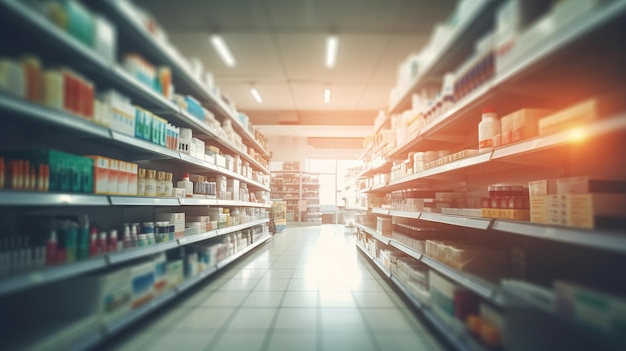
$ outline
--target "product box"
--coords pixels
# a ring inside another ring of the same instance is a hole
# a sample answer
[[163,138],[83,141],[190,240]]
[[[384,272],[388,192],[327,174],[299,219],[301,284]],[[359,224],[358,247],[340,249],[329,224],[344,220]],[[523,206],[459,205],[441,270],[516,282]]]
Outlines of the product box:
[[201,230],[204,231],[208,231],[212,230],[211,220],[210,216],[206,215],[207,216],[201,216],[187,215],[186,218],[186,223],[198,222],[201,223]]
[[512,121],[511,138],[511,142],[514,142],[530,138],[538,135],[538,120],[551,112],[550,110],[540,109],[522,109],[517,111],[516,111],[509,115]]
[[569,194],[564,195],[565,221],[565,225],[592,229],[600,227],[622,229],[626,223],[626,194]]
[[152,131],[150,141],[155,144],[162,146],[167,146],[167,120],[164,119],[155,115],[152,115]]
[[242,200],[239,198],[240,192],[240,181],[236,179],[227,179],[226,183],[227,183],[226,187],[227,191],[228,192],[232,193],[232,199],[236,201]]
[[101,16],[96,15],[93,16],[94,22],[94,30],[93,47],[101,56],[115,63],[117,56],[117,29],[108,20]]
[[166,221],[175,226],[174,231],[175,229],[175,238],[183,237],[185,232],[185,213],[178,213],[168,212],[164,209],[157,209],[156,217],[156,221]]
[[82,277],[78,279],[84,279],[86,283],[97,286],[98,295],[97,296],[97,306],[96,310],[102,322],[106,324],[113,321],[127,312],[131,309],[131,302],[133,295],[131,283],[131,270],[128,268],[123,268],[113,272],[95,276]]
[[219,154],[216,154],[216,165],[220,166],[218,167],[226,168],[226,160],[224,156]]
[[134,106],[135,112],[135,131],[134,136],[137,138],[148,141],[152,141],[152,127],[153,121],[152,114],[148,111],[138,106]]
[[161,294],[167,290],[168,283],[167,270],[167,263],[165,254],[161,253],[158,257],[155,258],[153,262],[154,272],[154,283],[153,288],[155,296],[157,296]]
[[143,263],[130,267],[130,274],[132,293],[132,298],[131,307],[134,309],[139,307],[147,303],[152,300],[155,294],[154,289],[155,277],[154,262],[150,261],[150,262]]
[[530,220],[530,211],[525,209],[510,209],[488,208],[481,208],[481,217],[486,218],[506,219],[513,220]]
[[583,176],[579,177],[561,178],[556,181],[557,194],[576,194],[599,193],[618,193],[622,194],[626,193],[626,181],[614,179],[604,179],[587,176]]
[[129,175],[128,182],[128,195],[136,196],[137,194],[137,189],[138,169],[138,165],[134,163],[128,162],[127,165],[127,170]]
[[548,195],[534,195],[530,197],[530,222],[537,223],[548,224],[550,223],[549,216],[548,199]]
[[93,193],[98,194],[108,194],[109,190],[109,179],[108,181],[109,173],[109,159],[105,157],[101,156],[86,156],[94,160],[94,171],[93,169],[94,177],[94,186]]
[[113,103],[109,102],[111,115],[111,119],[110,128],[115,131],[131,136],[135,136],[136,124],[136,113],[135,109],[132,105],[120,102]]
[[128,187],[129,182],[128,163],[124,161],[119,161],[118,174],[118,189],[117,193],[120,195],[128,195],[129,189],[129,185]]
[[60,110],[64,108],[64,89],[63,84],[64,82],[63,77],[61,72],[57,70],[48,70],[44,72],[43,81],[44,87],[43,98],[44,104],[49,107]]
[[548,213],[549,223],[556,225],[567,225],[567,218],[566,197],[565,195],[557,194],[553,194],[551,195],[547,195],[548,199]]
[[[23,70],[20,64],[12,58],[0,58],[0,91],[6,92],[21,97],[25,97],[26,91],[26,87]],[[62,89],[62,81],[60,85]]]
[[109,174],[108,181],[109,189],[108,194],[118,194],[119,187],[120,173],[121,173],[120,168],[120,161],[115,159],[109,159]]
[[166,263],[166,272],[167,286],[166,290],[170,290],[174,288],[183,283],[184,279],[184,269],[182,260],[175,260]]
[[432,306],[435,307],[449,317],[455,317],[454,296],[455,292],[461,289],[451,282],[434,272],[434,270],[429,270],[429,282],[431,301]]
[[583,125],[599,118],[618,112],[622,110],[626,102],[624,98],[624,92],[618,91],[610,95],[592,98],[581,102],[555,113],[540,119],[539,122],[539,134],[541,135],[560,131]]

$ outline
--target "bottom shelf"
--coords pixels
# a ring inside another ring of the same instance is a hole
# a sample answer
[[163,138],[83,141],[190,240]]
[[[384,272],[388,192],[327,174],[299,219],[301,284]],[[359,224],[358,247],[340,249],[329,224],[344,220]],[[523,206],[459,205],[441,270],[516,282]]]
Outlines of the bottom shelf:
[[409,289],[387,269],[385,268],[379,260],[364,249],[361,245],[357,244],[357,248],[361,251],[361,253],[370,259],[375,267],[384,275],[389,278],[394,285],[404,294],[414,307],[419,310],[424,318],[452,345],[456,350],[471,351],[485,351],[487,349],[476,342],[469,332],[465,330],[459,330],[455,327],[450,325],[445,321],[429,306],[411,293]]
[[[242,250],[210,267],[201,273],[187,279],[172,289],[164,292],[145,304],[108,323],[101,324],[94,314],[77,321],[68,322],[60,327],[58,322],[54,327],[39,331],[30,329],[27,345],[20,344],[19,349],[46,349],[41,345],[55,343],[61,345],[63,350],[83,350],[92,348],[106,340],[171,301],[195,286],[205,279],[234,262],[244,255],[263,244],[271,238],[271,234],[266,234]],[[42,343],[43,339],[50,341]],[[31,337],[38,334],[36,338]]]

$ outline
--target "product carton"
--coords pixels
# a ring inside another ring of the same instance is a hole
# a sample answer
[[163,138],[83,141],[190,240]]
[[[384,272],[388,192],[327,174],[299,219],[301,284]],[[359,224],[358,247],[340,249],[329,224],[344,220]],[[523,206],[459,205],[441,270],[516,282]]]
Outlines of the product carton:
[[94,186],[93,193],[98,194],[108,194],[109,190],[109,179],[108,181],[109,173],[109,159],[105,157],[101,156],[86,156],[94,160],[94,168],[93,172],[94,176]]
[[626,181],[614,179],[604,179],[587,176],[582,176],[580,177],[574,177],[557,179],[556,183],[557,193],[562,194],[576,194],[599,193],[618,193],[622,194],[626,193]]
[[97,286],[98,295],[97,296],[97,312],[101,320],[105,325],[128,312],[131,308],[131,302],[133,295],[131,283],[131,270],[127,268],[123,268],[113,272],[100,275],[81,278],[90,284]]
[[128,182],[128,195],[132,195],[133,196],[137,195],[137,187],[138,169],[138,165],[134,163],[128,162],[127,165],[127,171],[129,175]]
[[175,229],[175,238],[183,237],[185,232],[185,213],[179,213],[167,212],[167,209],[157,209],[156,218],[157,221],[166,221],[175,226],[174,231]]
[[564,196],[565,208],[565,224],[569,226],[588,228],[606,227],[611,228],[623,228],[626,223],[626,194],[568,194],[558,196]]
[[154,262],[150,261],[145,263],[139,264],[130,268],[130,273],[132,292],[132,300],[131,305],[133,309],[141,306],[151,301],[155,294],[154,289],[155,275]]
[[167,290],[168,283],[167,270],[167,263],[166,258],[164,254],[160,254],[157,258],[155,258],[153,262],[154,272],[154,282],[153,289],[156,297]]

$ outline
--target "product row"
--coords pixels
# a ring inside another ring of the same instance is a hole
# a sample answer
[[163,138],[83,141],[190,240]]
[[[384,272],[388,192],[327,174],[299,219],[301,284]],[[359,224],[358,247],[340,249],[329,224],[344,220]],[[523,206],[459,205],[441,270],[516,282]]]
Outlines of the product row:
[[[48,285],[3,297],[3,306],[7,307],[1,321],[7,324],[9,316],[22,316],[8,324],[10,332],[5,341],[9,348],[58,349],[69,349],[72,344],[95,333],[99,335],[103,332],[115,330],[129,321],[149,310],[168,300],[176,288],[185,289],[191,284],[195,283],[202,274],[212,273],[219,263],[260,242],[267,233],[266,226],[237,232],[225,236],[186,246],[183,250],[173,250],[152,256],[107,270],[102,270]],[[22,328],[28,328],[28,335],[22,332]],[[49,302],[49,298],[54,298],[54,304]]]
[[[138,247],[152,246],[161,243],[173,241],[178,238],[247,223],[268,218],[268,210],[255,208],[232,208],[213,207],[198,209],[188,209],[184,212],[172,212],[166,209],[157,209],[153,220],[143,222],[114,224],[109,223],[99,224],[90,222],[90,218],[86,215],[42,217],[24,224],[15,236],[4,236],[0,244],[0,275],[9,275],[37,269],[48,266],[72,263],[105,254],[119,252]],[[43,223],[38,225],[33,223]]]
[[100,156],[79,156],[54,150],[25,150],[23,151],[5,151],[0,154],[0,189],[12,190],[64,192],[118,195],[134,195],[150,197],[168,197],[183,198],[187,197],[269,203],[269,191],[249,191],[247,183],[221,175],[205,176],[185,173],[182,179],[174,186],[172,173],[158,170],[139,168],[137,164]]
[[[119,33],[115,25],[103,17],[93,12],[78,1],[56,1],[56,0],[30,6],[32,10],[37,12],[57,26],[110,62],[114,62],[119,57],[123,57],[121,66],[140,82],[152,90],[162,95],[169,100],[180,102],[184,110],[203,120],[202,115],[213,116],[210,112],[203,108],[193,97],[176,95],[173,83],[171,68],[167,66],[155,66],[143,57],[136,53],[118,54]],[[216,99],[225,101],[219,92],[219,88],[215,86],[212,73],[204,73],[204,69],[199,61],[194,59],[194,69],[187,69],[187,73],[197,78],[199,82],[203,83],[205,89],[212,92]],[[244,114],[237,111],[234,105],[229,104],[230,113],[238,118],[238,123],[267,151],[267,141],[249,122],[249,118]],[[226,128],[226,133],[222,135],[246,152],[247,148],[241,144],[241,137],[230,128]],[[132,12],[131,20],[146,18],[144,12],[137,8],[130,2],[126,2],[123,7]],[[164,34],[154,19],[150,19],[150,25],[145,29],[147,33],[154,34],[157,27],[159,33]],[[162,40],[170,53],[178,51],[166,41]],[[188,62],[182,55],[177,55],[178,62]],[[255,157],[255,153],[252,149],[250,156]],[[163,34],[156,37],[167,39]]]
[[[623,319],[626,300],[610,293],[568,280],[560,279],[555,280],[546,287],[518,279],[502,279],[501,290],[513,305],[503,307],[494,307],[490,301],[485,301],[473,291],[468,289],[449,279],[435,269],[395,249],[384,245],[361,232],[358,236],[357,244],[378,260],[403,286],[412,297],[428,307],[453,330],[464,330],[485,346],[513,350],[551,348],[557,345],[565,345],[574,339],[573,345],[595,348],[601,348],[609,345],[616,350],[626,344],[623,337],[624,327]],[[439,261],[442,257],[433,257],[434,252],[442,249],[441,243],[436,243],[436,248],[425,254]],[[537,301],[546,312],[536,309],[536,305],[528,304],[525,299]],[[544,328],[549,325],[553,338],[546,338]],[[490,256],[489,260],[495,267],[500,264]],[[449,251],[455,250],[443,247]],[[521,323],[521,318],[527,322]],[[477,261],[483,260],[480,256]]]

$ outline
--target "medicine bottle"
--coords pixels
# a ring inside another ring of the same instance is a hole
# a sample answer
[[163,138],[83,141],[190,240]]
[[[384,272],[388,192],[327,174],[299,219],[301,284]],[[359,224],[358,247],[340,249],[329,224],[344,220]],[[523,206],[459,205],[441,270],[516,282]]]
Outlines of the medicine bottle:
[[150,197],[155,197],[157,193],[156,192],[157,188],[156,179],[156,170],[147,170],[147,175],[145,181],[145,196]]
[[140,196],[145,196],[145,180],[146,170],[142,168],[138,168],[137,188],[137,195]]
[[479,124],[478,139],[479,137],[479,152],[486,152],[491,151],[494,145],[493,141],[494,137],[495,137],[501,133],[501,125],[494,108],[488,107],[483,109],[482,114],[482,120]]

